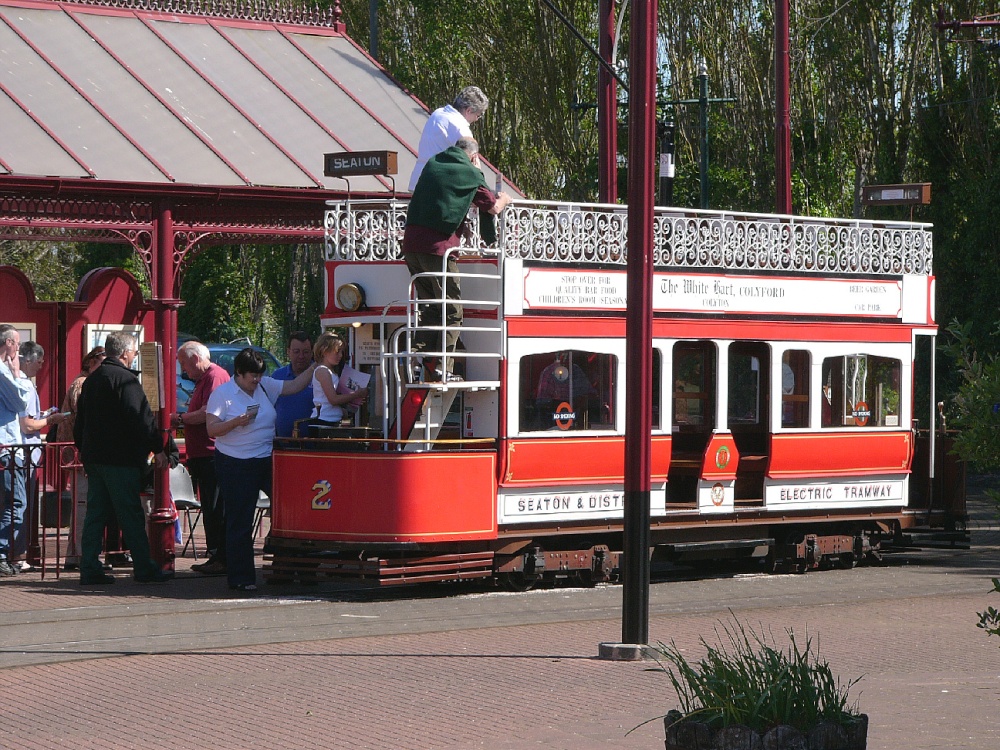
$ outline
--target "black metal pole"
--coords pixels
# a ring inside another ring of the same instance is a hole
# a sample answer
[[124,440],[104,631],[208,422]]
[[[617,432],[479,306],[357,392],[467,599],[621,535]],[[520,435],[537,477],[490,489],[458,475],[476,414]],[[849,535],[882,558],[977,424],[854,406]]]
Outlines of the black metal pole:
[[622,638],[624,643],[640,645],[648,642],[650,506],[651,492],[651,449],[653,234],[655,189],[654,172],[656,125],[657,0],[631,0],[629,132],[628,230],[626,341],[626,399],[623,570],[623,609]]

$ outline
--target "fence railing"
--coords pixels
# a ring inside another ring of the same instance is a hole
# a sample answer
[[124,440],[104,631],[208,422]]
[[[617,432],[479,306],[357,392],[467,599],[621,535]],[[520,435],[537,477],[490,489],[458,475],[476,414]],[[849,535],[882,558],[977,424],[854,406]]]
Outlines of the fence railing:
[[[661,269],[708,269],[729,271],[864,275],[929,275],[933,273],[933,244],[930,224],[657,208],[654,219],[654,264]],[[620,265],[627,263],[627,207],[618,205],[563,203],[516,200],[501,214],[498,234],[501,253],[509,257],[552,263],[594,263]],[[384,261],[402,259],[402,243],[408,200],[331,202],[325,217],[326,254],[327,260]],[[472,241],[462,242],[472,250],[481,245],[477,230]]]
[[25,561],[34,568],[40,568],[43,577],[54,574],[58,577],[68,554],[79,555],[70,536],[78,523],[82,527],[83,517],[76,518],[86,490],[81,480],[83,475],[78,453],[73,443],[53,443],[0,445],[0,510],[3,520],[0,532],[6,536],[8,556],[12,562]]

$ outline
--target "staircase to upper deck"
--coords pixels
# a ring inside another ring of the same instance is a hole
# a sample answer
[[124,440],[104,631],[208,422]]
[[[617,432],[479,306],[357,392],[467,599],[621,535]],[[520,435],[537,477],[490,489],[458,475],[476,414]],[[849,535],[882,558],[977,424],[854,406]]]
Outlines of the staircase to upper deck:
[[[498,251],[483,249],[471,254],[467,249],[457,248],[443,257],[440,271],[427,272],[413,277],[408,286],[406,323],[394,331],[382,356],[384,380],[391,386],[395,419],[386,426],[386,435],[408,451],[431,449],[439,436],[459,394],[482,391],[496,391],[500,388],[499,363],[501,358],[502,290],[503,255]],[[419,331],[434,333],[443,343],[451,332],[457,333],[460,344],[455,351],[447,351],[442,343],[436,348],[414,351],[409,344]],[[430,300],[417,298],[414,282],[421,277],[435,277],[440,283],[443,297]],[[463,307],[463,323],[459,326],[449,326],[445,309],[451,305]],[[436,307],[442,325],[422,326],[420,320],[421,311]],[[446,299],[444,292],[450,280],[457,280],[462,290],[461,300]],[[425,360],[435,361],[441,378],[427,377],[429,370],[422,365]],[[448,258],[458,256],[458,273],[448,271]],[[390,410],[385,410],[387,424]]]

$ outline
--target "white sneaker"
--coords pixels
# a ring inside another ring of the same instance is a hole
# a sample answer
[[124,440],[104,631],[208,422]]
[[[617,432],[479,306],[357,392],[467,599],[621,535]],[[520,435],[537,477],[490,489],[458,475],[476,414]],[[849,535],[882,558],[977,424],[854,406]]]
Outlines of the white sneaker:
[[34,567],[31,564],[24,560],[14,563],[19,572],[23,573],[30,572],[34,571]]

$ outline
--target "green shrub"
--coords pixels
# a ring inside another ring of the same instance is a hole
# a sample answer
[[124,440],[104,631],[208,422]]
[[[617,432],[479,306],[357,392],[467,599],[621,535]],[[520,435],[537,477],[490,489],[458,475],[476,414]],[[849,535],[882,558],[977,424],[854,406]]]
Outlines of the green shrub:
[[786,630],[791,643],[783,651],[764,630],[759,634],[746,627],[734,618],[733,624],[721,623],[715,630],[721,645],[713,647],[702,638],[701,643],[707,650],[706,656],[695,664],[690,663],[674,644],[658,644],[658,650],[663,658],[659,667],[668,674],[680,700],[680,707],[685,719],[692,718],[717,729],[734,724],[744,724],[759,733],[778,725],[790,725],[804,732],[822,720],[844,725],[860,717],[857,705],[848,705],[848,692],[859,680],[852,680],[842,687],[826,661],[821,661],[809,635],[801,647],[792,630]]

